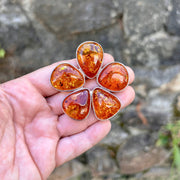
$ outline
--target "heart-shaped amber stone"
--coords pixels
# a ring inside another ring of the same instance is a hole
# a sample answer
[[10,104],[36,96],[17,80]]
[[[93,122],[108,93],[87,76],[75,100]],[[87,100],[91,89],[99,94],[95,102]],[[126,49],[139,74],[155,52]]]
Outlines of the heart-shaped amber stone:
[[119,91],[123,89],[127,86],[129,81],[129,77],[128,72],[126,68],[123,64],[117,62],[113,62],[104,67],[104,68],[100,73],[98,77],[98,81],[99,85],[100,85],[107,89],[111,91]]
[[93,90],[92,101],[94,110],[96,117],[100,120],[106,120],[112,117],[120,110],[121,104],[118,98],[112,94],[107,91],[100,88],[96,88]]
[[64,91],[73,90],[74,90],[78,88],[82,87],[85,82],[85,79],[82,73],[77,69],[73,66],[67,63],[61,63],[63,64],[58,65],[53,71],[51,75],[50,81],[51,81],[52,86],[58,90]]
[[82,89],[77,91],[76,91],[70,94],[63,100],[62,107],[64,112],[70,117],[76,120],[81,120],[85,119],[88,115],[90,110],[90,106],[91,102],[90,97],[90,93],[88,89]]
[[77,50],[76,54],[79,65],[86,76],[91,79],[95,77],[97,74],[101,66],[103,59],[103,50],[100,44],[97,43],[93,41],[89,41],[82,43],[77,49]]

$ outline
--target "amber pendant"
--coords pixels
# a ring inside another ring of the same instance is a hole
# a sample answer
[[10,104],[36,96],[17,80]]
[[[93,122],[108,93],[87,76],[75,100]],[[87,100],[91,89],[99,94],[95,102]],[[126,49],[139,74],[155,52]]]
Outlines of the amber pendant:
[[91,104],[90,92],[89,90],[84,88],[84,89],[79,90],[74,92],[70,94],[66,97],[65,98],[62,103],[62,108],[64,112],[65,113],[70,117],[73,119],[78,120],[83,120],[89,115]]
[[91,79],[95,78],[102,64],[103,58],[103,49],[100,44],[96,43],[98,42],[91,41],[87,41],[79,45],[78,49],[77,47],[76,55],[78,63],[83,72],[84,72],[85,76]]
[[94,89],[92,95],[92,103],[95,115],[96,115],[97,119],[102,120],[106,120],[111,118],[117,114],[121,107],[121,104],[118,98],[111,93],[101,88],[98,87]]
[[83,86],[85,82],[85,78],[84,76],[78,69],[71,65],[67,63],[61,63],[63,64],[59,64],[53,71],[51,75],[50,81],[53,87],[57,89],[57,90],[64,91],[70,91],[74,90]]
[[97,78],[98,84],[103,87],[109,90],[114,92],[123,90],[124,89],[128,86],[129,80],[129,75],[127,70],[125,66],[122,64],[118,62],[113,62],[105,66],[99,74]]
[[[78,64],[81,69],[79,70],[71,64],[65,63],[59,64],[53,71],[51,75],[50,81],[53,87],[60,91],[75,91],[70,94],[66,96],[62,103],[62,108],[65,114],[66,114],[72,119],[81,121],[87,118],[90,112],[91,108],[91,100],[92,102],[92,106],[95,115],[97,119],[102,121],[107,120],[111,118],[117,114],[121,107],[121,103],[119,99],[109,91],[116,92],[123,90],[128,86],[129,80],[129,75],[127,70],[125,66],[118,62],[113,62],[106,65],[102,70],[101,68],[103,60],[103,50],[100,44],[93,41],[86,41],[79,45],[77,49],[76,54]],[[102,87],[96,87],[92,92],[92,98],[90,92],[88,88],[82,88],[85,83],[85,76],[90,79],[97,77],[97,83]],[[81,87],[82,89],[76,90]]]

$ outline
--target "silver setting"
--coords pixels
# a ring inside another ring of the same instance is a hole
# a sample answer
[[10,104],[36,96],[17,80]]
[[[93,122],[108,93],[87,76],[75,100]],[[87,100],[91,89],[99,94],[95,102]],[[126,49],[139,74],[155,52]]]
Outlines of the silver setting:
[[[126,67],[123,63],[117,62],[113,62],[106,64],[103,68],[104,56],[104,51],[101,45],[98,43],[94,41],[84,41],[77,47],[76,52],[76,58],[78,66],[78,67],[75,66],[69,63],[63,63],[63,62],[58,64],[53,70],[50,77],[50,83],[55,90],[62,92],[72,92],[65,96],[61,104],[61,108],[62,106],[63,107],[63,103],[66,98],[71,95],[78,92],[79,91],[84,90],[88,90],[88,91],[90,95],[90,104],[89,111],[87,115],[84,119],[81,120],[75,119],[69,116],[72,119],[77,121],[81,121],[87,119],[91,111],[91,109],[93,109],[95,117],[99,120],[102,121],[110,120],[111,119],[115,116],[117,115],[117,113],[121,110],[121,106],[119,109],[114,115],[107,119],[99,119],[96,115],[94,107],[93,98],[93,96],[94,90],[99,89],[103,90],[108,93],[115,97],[119,100],[120,104],[122,105],[120,100],[119,97],[118,97],[111,92],[121,92],[125,90],[128,87],[130,78],[129,77],[129,73]],[[103,51],[103,56],[101,66],[100,66],[98,71],[96,75],[92,78],[88,77],[84,72],[79,64],[79,62],[77,58],[77,54],[78,48],[83,44],[87,42],[97,43],[102,49]],[[83,83],[81,87],[76,88],[72,90],[61,90],[57,89],[52,85],[51,80],[52,74],[57,67],[58,66],[62,64],[67,64],[73,67],[80,72],[83,76],[84,83]],[[100,84],[98,80],[100,73],[109,65],[113,63],[117,63],[121,65],[127,70],[128,76],[128,82],[126,86],[123,89],[119,91],[113,91],[106,88],[101,85]],[[96,87],[91,90],[88,88],[84,88],[85,82],[86,84],[85,77],[89,78],[87,79],[92,79],[96,78],[96,80],[97,84],[101,87]],[[64,111],[62,108],[63,112],[68,116]]]
[[[97,76],[101,69],[104,59],[104,51],[101,45],[95,41],[85,41],[83,42],[77,47],[76,52],[76,58],[79,69],[80,68],[86,78],[87,77],[89,79],[94,79],[96,76],[97,78]],[[96,75],[95,76],[91,78],[84,73],[80,65],[79,66],[79,62],[77,56],[77,52],[79,48],[82,44],[87,43],[88,42],[96,43],[102,48],[103,54],[103,56],[101,66],[100,66],[98,71]]]
[[[105,65],[97,75],[97,77],[96,81],[98,85],[102,88],[111,92],[122,92],[127,88],[129,84],[129,78],[130,80],[129,76],[130,78],[129,73],[126,67],[123,63],[118,62],[114,61],[116,62],[111,62]],[[122,89],[118,91],[114,91],[107,88],[101,85],[98,80],[99,78],[100,73],[108,66],[111,64],[114,64],[112,63],[117,63],[121,65],[127,70],[128,76],[128,82],[126,86]]]
[[107,90],[101,87],[97,87],[93,89],[92,92],[92,98],[91,102],[92,100],[92,105],[95,117],[99,120],[102,121],[110,120],[115,116],[116,116],[121,109],[121,106],[119,109],[114,115],[107,119],[99,119],[96,115],[93,101],[93,94],[95,89],[101,89],[115,97],[119,100],[120,104],[121,105],[122,105],[120,99],[118,97]]
[[[87,119],[88,115],[89,116],[91,109],[91,101],[92,103],[91,98],[91,91],[87,88],[81,88],[72,92],[66,96],[64,98],[61,104],[61,107],[63,112],[69,117],[74,120],[78,121],[82,121],[86,119]],[[63,103],[66,98],[71,95],[79,91],[81,91],[82,90],[88,90],[88,91],[90,95],[90,104],[89,111],[86,117],[85,118],[81,120],[75,119],[71,117],[67,114],[65,113],[67,112],[64,112],[63,107]]]
[[[49,80],[52,87],[56,90],[60,92],[70,92],[76,90],[80,89],[78,88],[83,88],[83,87],[85,83],[85,76],[83,72],[82,73],[81,69],[79,69],[75,66],[69,63],[59,63],[53,70],[52,72]],[[52,85],[51,80],[52,74],[57,67],[58,66],[62,64],[67,64],[73,67],[83,75],[83,79],[84,83],[83,82],[82,86],[79,87],[72,90],[61,90],[57,89]]]

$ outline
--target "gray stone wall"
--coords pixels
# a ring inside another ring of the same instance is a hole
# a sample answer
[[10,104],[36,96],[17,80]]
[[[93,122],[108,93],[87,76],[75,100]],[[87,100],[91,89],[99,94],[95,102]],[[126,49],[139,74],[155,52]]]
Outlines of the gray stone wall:
[[75,56],[76,47],[83,41],[92,40],[99,42],[103,47],[105,52],[112,54],[116,60],[130,66],[134,69],[136,75],[136,79],[133,85],[136,91],[136,98],[132,105],[121,112],[116,118],[112,120],[112,129],[110,134],[100,144],[77,159],[66,164],[62,167],[54,172],[50,179],[64,179],[68,177],[75,178],[86,179],[94,177],[111,179],[128,177],[135,173],[134,178],[148,178],[156,176],[166,177],[170,170],[168,162],[169,153],[164,149],[155,147],[155,143],[158,137],[158,133],[161,127],[171,121],[179,119],[180,103],[180,0],[174,0],[79,0],[0,0],[0,48],[5,49],[6,53],[5,57],[0,59],[0,83],[12,79],[39,68],[60,60],[74,58]]

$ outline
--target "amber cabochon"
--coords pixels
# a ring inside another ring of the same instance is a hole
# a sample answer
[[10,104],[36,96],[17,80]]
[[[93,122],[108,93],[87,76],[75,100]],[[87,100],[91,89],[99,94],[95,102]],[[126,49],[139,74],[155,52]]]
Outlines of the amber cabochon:
[[103,60],[103,49],[100,44],[96,43],[98,42],[90,41],[86,41],[78,46],[76,53],[77,60],[80,67],[86,76],[87,77],[91,79],[95,78],[102,64]]
[[73,119],[78,120],[83,120],[89,115],[91,104],[90,92],[89,89],[83,88],[85,89],[81,89],[74,92],[65,97],[65,98],[62,103],[62,108],[65,113],[70,117]]
[[53,71],[51,75],[50,81],[53,87],[60,91],[70,91],[74,90],[83,86],[85,82],[85,78],[83,74],[76,68],[72,65],[67,63],[61,63],[63,64],[59,64]]
[[116,96],[109,92],[101,88],[98,87],[94,89],[92,95],[92,101],[94,112],[96,116],[99,120],[106,120],[110,118],[111,118],[117,114],[121,107],[121,104],[119,100]]
[[128,72],[126,68],[122,63],[116,62],[112,62],[107,65],[102,69],[97,78],[98,84],[103,87],[110,91],[115,92],[120,91],[124,89],[128,86],[129,80],[129,76]]

